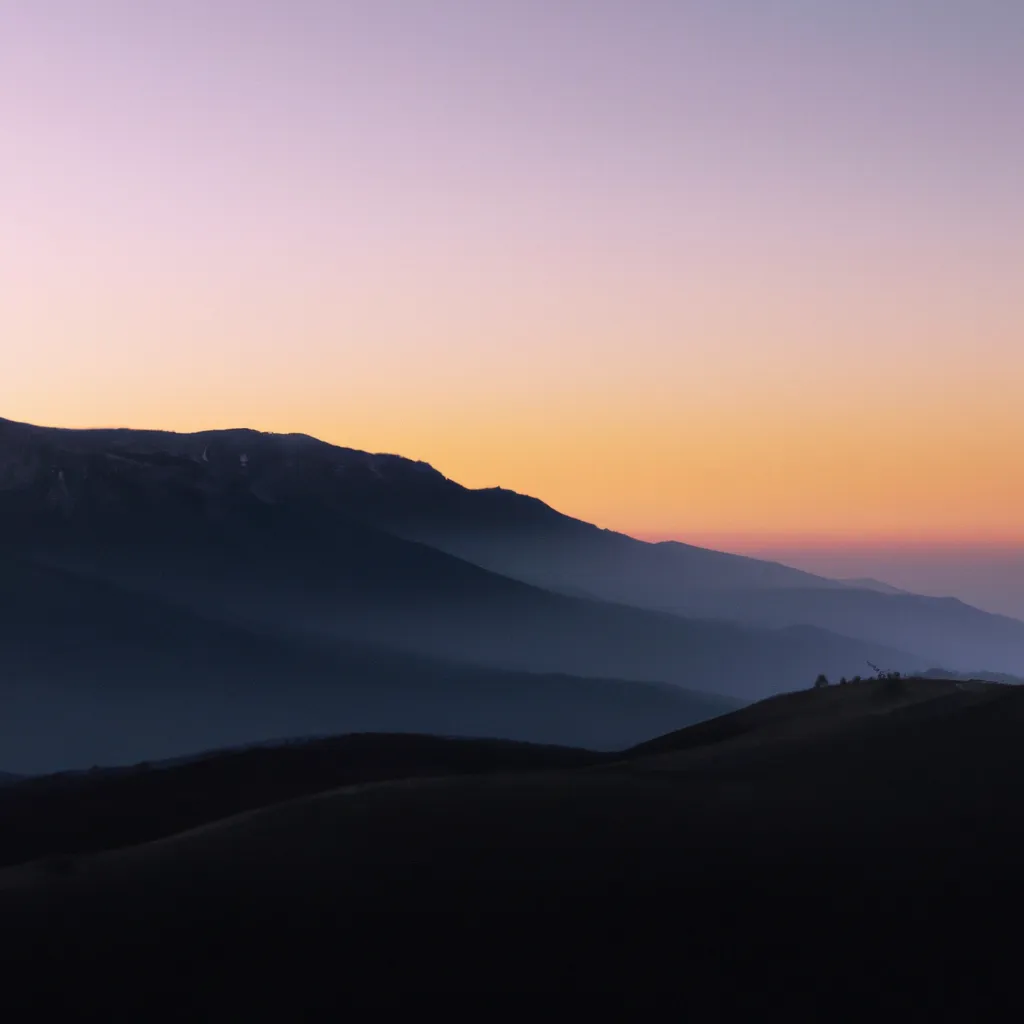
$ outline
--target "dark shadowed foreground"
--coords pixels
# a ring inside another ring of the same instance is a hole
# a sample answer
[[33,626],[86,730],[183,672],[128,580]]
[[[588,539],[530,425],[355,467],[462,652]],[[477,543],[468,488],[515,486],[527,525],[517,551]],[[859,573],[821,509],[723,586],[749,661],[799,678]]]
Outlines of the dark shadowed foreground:
[[[371,783],[306,795],[144,845],[87,856],[50,856],[0,873],[7,996],[84,1008],[98,999],[154,1011],[174,1005],[227,1015],[275,1006],[293,1012],[316,1005],[342,1005],[355,993],[380,1001],[418,990],[626,991],[634,1002],[666,998],[767,1011],[810,1001],[824,1014],[866,1000],[919,1012],[987,1005],[1018,952],[1018,882],[1024,847],[1020,810],[1024,781],[1024,690],[932,681],[872,682],[780,697],[607,759],[572,765],[583,754],[545,750],[496,772],[497,758],[477,748],[483,773]],[[37,826],[60,812],[42,799]],[[118,797],[126,817],[142,790]],[[173,804],[174,787],[145,795]],[[437,747],[420,752],[441,768]]]

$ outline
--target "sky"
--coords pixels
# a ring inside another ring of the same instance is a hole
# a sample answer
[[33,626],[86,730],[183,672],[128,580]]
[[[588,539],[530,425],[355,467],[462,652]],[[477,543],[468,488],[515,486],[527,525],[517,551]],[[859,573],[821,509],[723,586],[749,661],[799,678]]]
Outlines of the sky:
[[461,483],[526,491],[573,515],[648,538],[672,537],[738,550],[977,545],[1024,547],[1024,3],[992,0],[278,0],[0,0],[0,416],[59,426],[125,425],[183,430],[236,426],[309,433],[340,444],[424,459]]

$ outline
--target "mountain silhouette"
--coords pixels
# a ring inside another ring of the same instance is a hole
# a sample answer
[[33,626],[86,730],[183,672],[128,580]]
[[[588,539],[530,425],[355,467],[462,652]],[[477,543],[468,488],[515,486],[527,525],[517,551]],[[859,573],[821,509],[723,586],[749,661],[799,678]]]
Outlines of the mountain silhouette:
[[1024,622],[981,610],[955,599],[915,595],[869,579],[834,580],[768,561],[710,550],[673,541],[649,543],[560,514],[540,500],[501,488],[467,489],[420,462],[338,448],[302,435],[265,435],[243,430],[189,435],[96,433],[75,442],[145,446],[155,451],[168,449],[186,457],[214,457],[231,469],[244,454],[253,488],[276,501],[309,501],[379,530],[425,544],[505,576],[552,591],[700,618],[773,628],[812,626],[912,654],[915,664],[938,664],[962,671],[985,670],[1024,674]]
[[[1024,622],[979,610],[958,600],[909,594],[868,580],[836,581],[767,561],[713,551],[676,542],[648,543],[562,515],[539,500],[499,488],[471,490],[449,480],[425,463],[337,447],[304,435],[272,435],[244,429],[187,434],[126,430],[63,431],[0,421],[0,484],[8,499],[17,487],[34,489],[35,503],[95,517],[99,506],[112,518],[131,496],[167,517],[202,507],[227,523],[231,498],[286,509],[289,513],[320,517],[330,530],[370,527],[380,548],[382,534],[421,543],[497,574],[555,592],[696,618],[773,628],[812,626],[908,654],[915,665],[939,664],[954,670],[1024,673]],[[646,667],[619,663],[615,673],[666,675],[649,663]],[[437,561],[429,571],[432,589],[440,584]],[[413,557],[408,547],[401,556],[392,548],[396,565]],[[437,653],[453,653],[437,636]],[[863,662],[840,669],[862,672]],[[374,576],[386,569],[380,558]],[[563,661],[558,668],[577,670]]]
[[[204,618],[320,648],[366,643],[414,655],[509,671],[666,683],[746,699],[785,689],[824,670],[835,674],[865,671],[867,660],[908,671],[919,664],[912,654],[804,626],[776,630],[682,618],[678,615],[556,593],[493,572],[436,548],[391,533],[383,526],[385,504],[428,505],[419,488],[449,493],[454,486],[424,464],[332,447],[310,438],[233,431],[186,435],[131,431],[62,431],[5,423],[0,430],[0,534],[20,559],[158,599]],[[546,742],[569,740],[545,734]]]
[[186,435],[149,431],[61,431],[0,422],[0,479],[34,481],[55,508],[70,509],[88,487],[88,472],[109,479],[98,495],[112,514],[115,494],[146,468],[144,488],[151,504],[165,503],[169,514],[190,488],[194,502],[223,500],[230,493],[331,518],[423,544],[503,576],[552,591],[702,619],[773,628],[812,626],[909,654],[914,665],[939,664],[954,670],[1024,673],[1024,622],[985,612],[957,600],[909,594],[868,580],[836,581],[774,563],[673,542],[648,543],[565,516],[536,499],[500,488],[470,490],[448,479],[425,463],[336,447],[304,435],[271,435],[249,430],[217,431]]

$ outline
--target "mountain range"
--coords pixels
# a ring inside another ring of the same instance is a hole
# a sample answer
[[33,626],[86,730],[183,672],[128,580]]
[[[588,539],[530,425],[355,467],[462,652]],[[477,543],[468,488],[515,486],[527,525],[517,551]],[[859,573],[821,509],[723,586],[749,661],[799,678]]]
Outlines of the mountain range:
[[[689,724],[748,700],[804,685],[818,674],[868,674],[868,663],[904,672],[935,664],[950,670],[1024,672],[1024,624],[945,599],[927,598],[814,576],[781,565],[674,543],[650,544],[562,515],[538,500],[502,489],[468,490],[422,462],[340,448],[309,437],[234,430],[184,434],[130,430],[61,430],[0,420],[0,644],[7,715],[0,752],[6,769],[25,772],[64,765],[174,755],[214,746],[295,734],[393,729],[508,738],[613,749]],[[38,764],[27,753],[42,736],[53,740]]]

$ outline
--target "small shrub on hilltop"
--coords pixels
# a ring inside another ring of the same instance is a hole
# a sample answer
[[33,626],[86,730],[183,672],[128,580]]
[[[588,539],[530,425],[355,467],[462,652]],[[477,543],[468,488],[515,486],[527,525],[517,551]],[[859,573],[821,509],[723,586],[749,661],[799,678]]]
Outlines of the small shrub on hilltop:
[[826,675],[822,673],[823,674],[819,674],[814,684],[814,688],[823,688],[829,686],[829,681]]
[[905,689],[905,684],[902,676],[900,672],[887,672],[884,677],[884,685],[883,689],[886,694],[891,695],[902,693]]
[[875,671],[877,680],[884,681],[888,681],[892,682],[901,680],[902,674],[898,671],[885,670],[868,661],[869,666]]

